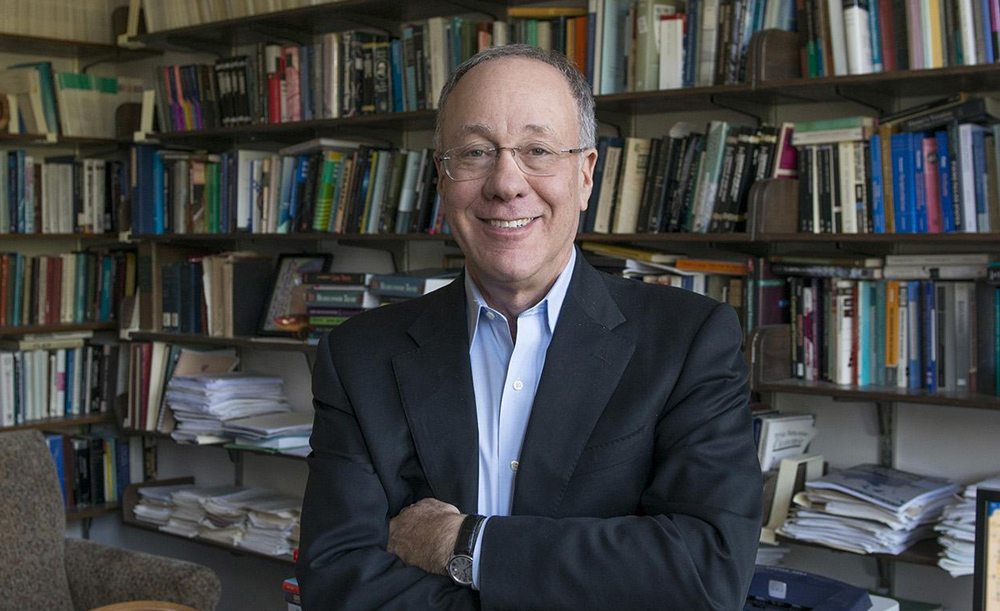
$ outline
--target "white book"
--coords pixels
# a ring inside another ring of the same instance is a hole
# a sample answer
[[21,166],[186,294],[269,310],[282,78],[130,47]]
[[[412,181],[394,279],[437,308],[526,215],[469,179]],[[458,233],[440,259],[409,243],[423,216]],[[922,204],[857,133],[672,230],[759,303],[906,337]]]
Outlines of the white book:
[[949,282],[939,282],[935,284],[936,293],[935,300],[935,310],[938,318],[935,326],[938,336],[936,361],[937,367],[937,390],[947,391],[956,390],[957,339],[955,289],[955,283]]
[[430,80],[427,95],[428,109],[438,109],[440,93],[447,79],[449,70],[447,61],[448,55],[446,50],[447,40],[445,19],[441,17],[432,17],[427,20],[425,31],[425,38],[429,46],[429,53],[426,57],[429,68]]
[[648,164],[651,140],[647,138],[640,138],[628,137],[625,141],[624,155],[622,159],[621,177],[619,181],[617,202],[614,208],[615,213],[612,228],[612,233],[625,234],[635,233],[637,225],[643,185]]
[[603,176],[595,216],[594,233],[611,233],[611,214],[614,203],[615,186],[621,164],[622,147],[608,146],[606,154]]
[[663,88],[660,84],[659,74],[661,70],[661,65],[663,35],[660,23],[661,17],[676,14],[677,10],[675,4],[654,0],[639,0],[636,7],[635,44],[636,55],[634,63],[635,67],[635,91],[651,91]]
[[331,32],[323,35],[322,47],[323,51],[322,71],[323,79],[322,118],[338,118],[340,114],[340,81],[337,77],[341,70],[340,51],[340,34],[336,32]]
[[252,174],[251,161],[270,158],[272,152],[253,150],[241,149],[236,152],[237,175],[236,206],[236,230],[251,231],[253,203],[251,189]]
[[838,384],[847,385],[852,384],[852,374],[853,362],[856,357],[856,353],[853,338],[854,319],[857,315],[856,306],[853,294],[854,282],[850,281],[837,281],[836,286],[836,318],[835,322],[837,335],[835,346],[835,362],[832,372],[834,377],[833,382]]
[[844,9],[842,14],[846,46],[847,62],[848,74],[867,74],[873,72],[871,45],[871,37],[868,2],[864,0],[843,0]]
[[625,39],[628,11],[630,2],[626,0],[602,0],[603,8],[603,19],[601,28],[603,37],[600,47],[595,45],[595,49],[600,49],[601,61],[601,78],[598,82],[595,74],[595,81],[600,83],[600,89],[599,93],[605,95],[624,92],[626,85],[626,50],[629,42]]
[[883,279],[903,280],[939,279],[944,280],[968,280],[986,277],[987,271],[985,266],[977,265],[946,265],[942,266],[926,265],[886,265],[883,269]]
[[828,0],[828,19],[833,60],[832,64],[835,76],[848,75],[848,65],[844,16],[844,6],[845,0]]
[[954,265],[985,266],[993,259],[992,255],[984,253],[925,253],[923,254],[889,254],[884,257],[884,265],[913,265],[939,267]]
[[66,406],[66,379],[67,375],[66,364],[66,349],[59,349],[50,353],[50,367],[55,366],[51,372],[51,380],[54,391],[50,396],[50,416],[55,417],[61,417],[66,415],[65,404]]
[[26,233],[35,233],[34,213],[33,213],[35,202],[36,191],[34,183],[34,158],[30,155],[26,155],[24,159],[24,167],[25,211],[26,209],[24,228]]
[[684,29],[686,20],[682,18],[674,18],[659,20],[659,63],[658,88],[662,90],[682,88],[683,83],[684,49]]
[[74,415],[81,415],[83,403],[86,397],[84,385],[85,386],[83,374],[85,369],[85,353],[90,351],[83,348],[75,348],[71,350],[73,357],[73,365],[72,370],[67,372],[67,376],[71,379],[71,394],[68,403],[69,412]]
[[[604,25],[604,8],[605,0],[588,0],[588,14],[593,14],[595,26],[593,35],[594,39],[594,49],[603,49],[604,45],[603,31]],[[603,68],[602,63],[602,53],[594,53],[592,81],[593,83],[593,95],[601,95],[601,81]]]
[[972,317],[974,316],[974,304],[975,284],[968,282],[955,282],[954,287],[954,299],[953,303],[955,343],[956,347],[955,356],[955,389],[961,391],[967,391],[969,387],[969,382],[971,363],[975,356],[972,351],[974,349]]
[[493,33],[492,46],[504,46],[509,44],[509,24],[505,21],[493,21]]
[[696,85],[702,87],[712,86],[714,82],[714,77],[717,49],[718,23],[718,12],[719,0],[702,0],[700,22],[699,53],[696,80]]
[[961,232],[977,233],[977,201],[975,187],[976,180],[973,153],[973,132],[987,129],[981,126],[970,124],[959,124],[959,160],[960,174],[959,179],[961,190],[962,218],[962,227],[958,228]]
[[905,283],[900,283],[898,297],[898,328],[897,332],[899,345],[899,349],[897,359],[896,375],[897,387],[902,388],[907,388],[909,376],[908,366],[909,352],[909,316],[908,295]]
[[839,192],[840,196],[841,222],[840,232],[848,234],[858,234],[857,215],[857,203],[855,199],[854,178],[855,158],[854,143],[848,142],[840,142],[837,146],[837,152],[839,159],[839,166],[840,170],[838,178],[840,186]]
[[762,471],[767,471],[775,467],[782,459],[794,457],[805,453],[816,432],[815,425],[815,415],[804,413],[777,413],[762,416],[760,434],[758,446],[758,457]]
[[977,52],[975,30],[976,26],[974,18],[973,7],[973,2],[979,0],[958,0],[957,4],[958,12],[958,27],[963,58],[963,65],[974,65],[979,63]]
[[15,418],[14,352],[5,351],[0,353],[0,427],[10,427],[16,425]]

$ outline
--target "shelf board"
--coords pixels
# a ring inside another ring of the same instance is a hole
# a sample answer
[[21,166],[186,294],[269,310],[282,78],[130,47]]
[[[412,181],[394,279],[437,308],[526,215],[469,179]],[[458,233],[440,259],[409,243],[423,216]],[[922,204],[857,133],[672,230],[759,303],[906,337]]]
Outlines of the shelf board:
[[937,560],[941,547],[935,538],[924,539],[916,542],[898,555],[884,554],[873,554],[861,555],[827,546],[822,544],[779,536],[779,542],[829,550],[829,551],[847,554],[851,554],[855,556],[876,558],[890,561],[929,566],[937,566]]
[[758,83],[754,93],[760,96],[759,102],[768,104],[822,103],[846,99],[864,100],[874,95],[889,98],[921,96],[937,93],[944,95],[954,92],[986,92],[1000,89],[1000,66],[993,64],[915,70],[902,70],[884,73],[813,78],[795,78],[766,80]]
[[4,327],[0,327],[0,337],[18,336],[28,334],[54,333],[80,331],[85,331],[114,330],[118,328],[118,322],[99,322],[97,323],[62,324]]
[[596,112],[644,113],[690,111],[694,109],[706,109],[716,105],[725,108],[739,107],[740,102],[751,103],[756,101],[751,84],[742,83],[738,84],[704,87],[697,87],[641,92],[634,92],[595,96]]
[[145,58],[161,54],[159,50],[149,49],[128,49],[111,44],[24,35],[9,33],[0,33],[0,52],[24,55],[88,59],[93,60],[105,57],[119,61]]
[[756,236],[755,241],[762,242],[836,243],[840,242],[863,243],[901,243],[924,244],[936,246],[947,245],[961,245],[966,244],[990,248],[994,249],[1000,247],[1000,233],[944,233],[930,234],[908,233],[876,234],[872,233],[861,234],[806,233],[788,233],[760,234]]
[[237,555],[242,555],[265,559],[288,565],[294,565],[294,562],[290,556],[272,556],[247,549],[233,546],[218,542],[198,537],[189,538],[162,531],[155,526],[143,523],[138,521],[133,518],[123,518],[123,524],[131,527],[156,533],[162,535],[213,547],[229,551]]
[[114,414],[110,413],[100,413],[78,416],[49,418],[34,420],[30,422],[12,426],[0,428],[0,432],[5,431],[36,429],[47,429],[71,427],[114,422]]
[[111,146],[116,147],[120,144],[116,139],[112,138],[72,137],[58,136],[53,140],[49,140],[46,134],[20,134],[0,133],[0,144],[15,146],[35,147],[40,146],[52,147],[72,145],[89,146]]
[[242,337],[237,338],[215,337],[193,334],[141,332],[132,332],[129,338],[134,341],[147,341],[166,342],[176,344],[194,344],[210,346],[253,348],[265,350],[298,352],[308,354],[316,353],[317,346],[289,338],[271,337],[260,337],[256,338]]
[[[400,2],[396,0],[338,0],[340,1],[166,30],[162,30],[138,36],[132,39],[149,47],[165,49],[178,47],[219,46],[226,47],[272,41],[276,38],[303,43],[312,35],[358,28],[365,25],[386,27],[390,24],[421,20],[432,16],[466,14],[474,11],[460,1],[436,0],[425,0],[418,2]],[[480,8],[478,13],[493,20],[505,18],[507,2],[500,0],[486,0],[477,4]]]
[[82,520],[120,512],[121,506],[121,502],[113,502],[96,505],[66,508],[65,512],[67,521],[71,521]]
[[388,233],[384,234],[361,234],[317,232],[313,233],[297,233],[279,234],[257,233],[199,234],[141,234],[133,235],[131,239],[139,241],[176,243],[181,242],[210,242],[229,243],[235,241],[249,241],[286,242],[295,243],[337,240],[347,242],[371,242],[434,241],[446,241],[454,239],[451,234],[435,234],[419,233],[397,234]]
[[63,241],[109,242],[120,242],[120,237],[118,233],[91,234],[83,233],[1,233],[0,238],[5,241],[11,240],[28,241],[50,241],[54,240]]
[[261,142],[292,143],[320,136],[331,132],[361,128],[370,133],[371,129],[390,130],[433,130],[436,112],[432,110],[423,111],[371,114],[340,118],[290,122],[263,125],[257,124],[199,130],[163,132],[149,135],[154,139],[166,144],[202,145],[208,148],[218,148],[220,144]]
[[1000,397],[991,395],[954,391],[941,391],[930,393],[924,390],[871,386],[864,387],[839,385],[828,382],[816,382],[797,379],[789,379],[778,381],[758,383],[754,390],[760,392],[775,392],[827,396],[837,399],[868,402],[900,402],[994,410],[1000,410]]

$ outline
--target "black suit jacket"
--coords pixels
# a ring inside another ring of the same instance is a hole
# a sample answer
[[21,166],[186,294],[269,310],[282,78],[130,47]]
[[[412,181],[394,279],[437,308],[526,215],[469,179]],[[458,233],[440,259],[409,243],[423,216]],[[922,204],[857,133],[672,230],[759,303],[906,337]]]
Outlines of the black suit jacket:
[[309,477],[303,506],[301,551],[297,567],[304,611],[388,609],[741,609],[752,573],[761,517],[761,477],[754,447],[739,323],[731,307],[683,290],[645,284],[599,273],[580,256],[549,348],[524,439],[510,517],[492,517],[482,535],[480,592],[456,586],[447,578],[407,566],[386,550],[389,519],[409,504],[429,496],[456,505],[464,514],[477,511],[478,447],[477,418],[471,372],[464,287],[461,279],[423,298],[375,310],[346,322],[322,341],[313,374],[315,416]]

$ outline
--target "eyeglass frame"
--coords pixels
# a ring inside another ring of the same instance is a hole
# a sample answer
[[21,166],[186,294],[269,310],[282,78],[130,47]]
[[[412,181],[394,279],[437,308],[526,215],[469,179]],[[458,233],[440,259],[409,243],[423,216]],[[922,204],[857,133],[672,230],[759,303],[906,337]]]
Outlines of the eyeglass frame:
[[[545,177],[554,176],[556,173],[548,174],[537,174],[531,173],[525,170],[518,160],[518,156],[522,147],[537,145],[537,143],[531,143],[519,146],[489,147],[487,151],[495,153],[492,157],[493,159],[493,165],[488,171],[481,176],[463,179],[455,179],[449,171],[447,161],[453,158],[447,154],[457,149],[461,149],[471,145],[456,146],[448,149],[435,157],[442,165],[448,178],[456,182],[465,182],[486,177],[495,170],[498,161],[500,157],[500,151],[505,150],[511,151],[514,162],[521,172],[529,176]],[[591,146],[575,148],[554,150],[552,153],[561,155],[570,154],[578,154],[595,147]]]

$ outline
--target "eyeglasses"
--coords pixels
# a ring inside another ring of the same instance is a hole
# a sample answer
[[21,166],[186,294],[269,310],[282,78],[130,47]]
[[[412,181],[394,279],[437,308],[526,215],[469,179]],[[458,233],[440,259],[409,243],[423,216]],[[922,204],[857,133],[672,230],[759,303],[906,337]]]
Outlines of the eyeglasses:
[[472,144],[449,149],[438,157],[448,177],[455,181],[465,181],[479,179],[491,173],[498,160],[500,151],[509,150],[517,165],[525,174],[535,176],[552,176],[556,174],[559,166],[565,155],[581,153],[591,147],[556,150],[545,144],[531,143],[514,147],[494,147],[483,144]]

